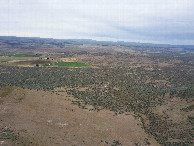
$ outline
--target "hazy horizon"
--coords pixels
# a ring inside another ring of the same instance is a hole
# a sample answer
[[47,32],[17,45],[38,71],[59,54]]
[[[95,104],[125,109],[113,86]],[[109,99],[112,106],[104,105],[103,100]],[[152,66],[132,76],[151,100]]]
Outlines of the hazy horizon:
[[164,1],[156,0],[149,0],[145,1],[141,0],[131,1],[133,0],[100,0],[96,1],[88,0],[74,0],[70,1],[62,0],[29,0],[27,1],[23,0],[0,0],[0,35],[3,36],[32,37],[61,39],[90,39],[100,41],[120,41],[131,42],[150,43],[161,44],[184,45],[194,45],[194,19],[192,15],[194,14],[194,1],[186,0],[162,0]]

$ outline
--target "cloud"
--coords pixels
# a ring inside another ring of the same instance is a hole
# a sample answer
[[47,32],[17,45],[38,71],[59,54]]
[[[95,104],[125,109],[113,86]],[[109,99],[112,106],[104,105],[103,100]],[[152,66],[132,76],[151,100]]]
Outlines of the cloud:
[[188,0],[135,0],[100,0],[96,1],[92,0],[72,0],[70,1],[64,0],[0,0],[0,35],[11,35],[21,36],[23,35],[28,36],[36,35],[40,37],[69,38],[89,38],[93,39],[96,38],[106,40],[121,40],[130,41],[137,40],[145,42],[161,42],[174,44],[175,43],[185,44],[189,42],[194,44],[194,19],[192,15],[194,14],[194,1]]

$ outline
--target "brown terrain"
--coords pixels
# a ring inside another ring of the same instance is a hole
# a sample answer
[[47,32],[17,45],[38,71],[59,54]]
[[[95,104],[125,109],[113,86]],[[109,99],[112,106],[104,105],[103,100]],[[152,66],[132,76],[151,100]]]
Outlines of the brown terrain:
[[[43,145],[88,146],[96,146],[100,145],[115,146],[138,146],[150,145],[155,146],[160,145],[169,146],[184,145],[189,146],[193,144],[194,104],[194,55],[193,50],[184,49],[181,51],[175,52],[179,48],[159,47],[154,46],[112,45],[75,43],[70,42],[68,43],[49,40],[40,40],[40,43],[35,40],[21,42],[20,40],[9,40],[5,41],[0,39],[0,145]],[[56,62],[80,62],[90,64],[88,67],[71,66],[65,67],[51,65]],[[25,57],[10,57],[11,54],[27,53]]]
[[146,145],[146,143],[151,143],[151,145],[155,146],[159,145],[154,139],[145,133],[141,126],[141,122],[132,115],[134,114],[127,115],[123,114],[115,116],[113,112],[106,110],[102,110],[98,112],[85,109],[81,109],[76,105],[71,104],[73,99],[73,98],[68,95],[64,92],[59,94],[55,92],[30,90],[16,87],[3,87],[0,92],[3,97],[1,97],[0,112],[0,128],[4,133],[7,138],[0,141],[0,145],[46,145],[44,146],[53,145],[113,145],[115,141],[119,141],[122,145],[126,146],[133,145]]

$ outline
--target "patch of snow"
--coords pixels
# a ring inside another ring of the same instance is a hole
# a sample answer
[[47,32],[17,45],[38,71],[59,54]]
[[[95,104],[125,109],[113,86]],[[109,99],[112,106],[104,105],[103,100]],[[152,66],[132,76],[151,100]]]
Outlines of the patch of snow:
[[47,120],[48,123],[52,123],[52,120]]
[[68,125],[68,123],[58,123],[56,124],[63,127]]

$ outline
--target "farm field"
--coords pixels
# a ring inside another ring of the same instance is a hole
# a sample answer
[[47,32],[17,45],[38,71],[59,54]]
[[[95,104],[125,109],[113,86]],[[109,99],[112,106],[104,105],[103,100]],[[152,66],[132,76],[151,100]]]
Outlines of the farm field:
[[62,66],[75,67],[89,67],[89,64],[84,63],[80,62],[58,62],[53,64],[55,65],[53,66]]
[[20,54],[15,54],[7,55],[10,57],[26,57],[24,56],[28,55],[28,53],[18,53]]
[[[52,57],[52,59],[47,56],[48,55],[47,53],[39,54],[34,54],[31,52],[29,53],[18,53],[10,55],[4,55],[6,56],[1,55],[0,58],[0,64],[3,65],[19,66],[26,67],[38,66],[41,67],[41,66],[48,67],[48,66],[53,67],[90,67],[90,64],[82,62],[77,62],[77,59],[72,58],[68,58]],[[51,54],[49,53],[49,55],[55,55],[55,53]],[[48,57],[45,57],[46,56]]]
[[[136,43],[112,42],[103,42],[84,40],[56,40],[52,39],[16,38],[9,39],[0,37],[0,144],[9,145],[98,145],[109,146],[150,145],[155,146],[160,145],[164,146],[179,145],[193,145],[194,103],[194,47],[189,46],[157,45]],[[13,40],[15,45],[11,45]],[[14,56],[7,56],[14,54]]]

